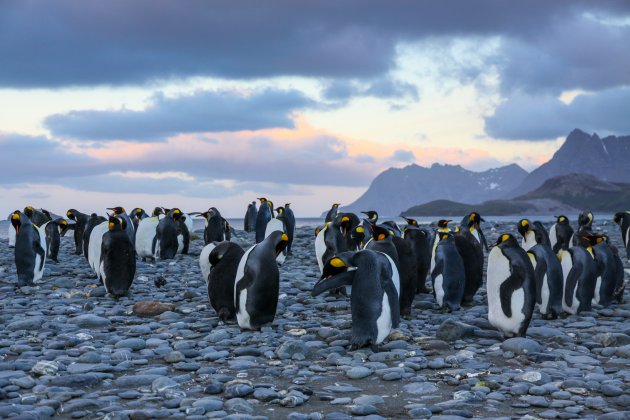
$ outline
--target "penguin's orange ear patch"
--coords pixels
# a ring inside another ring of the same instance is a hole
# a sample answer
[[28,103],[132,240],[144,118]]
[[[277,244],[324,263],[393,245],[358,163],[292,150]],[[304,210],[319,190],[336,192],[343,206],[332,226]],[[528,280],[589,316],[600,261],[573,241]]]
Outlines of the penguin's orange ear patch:
[[377,239],[378,241],[382,240],[386,238],[386,235],[381,233],[381,234],[378,235]]
[[510,235],[508,234],[503,234],[501,237],[501,242],[506,241],[508,238],[509,240]]
[[346,267],[346,264],[339,258],[334,258],[330,261],[330,265],[331,265],[336,268],[339,268]]
[[521,221],[521,226],[525,227],[529,225],[529,222],[528,221],[524,219],[524,220]]

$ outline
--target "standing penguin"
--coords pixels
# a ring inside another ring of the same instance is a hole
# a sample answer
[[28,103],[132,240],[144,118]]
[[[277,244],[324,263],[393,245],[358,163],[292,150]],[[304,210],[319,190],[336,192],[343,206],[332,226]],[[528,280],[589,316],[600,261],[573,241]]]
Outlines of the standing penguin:
[[566,251],[561,251],[560,256],[564,280],[563,307],[564,311],[570,314],[575,314],[584,311],[590,311],[592,302],[595,292],[597,280],[597,265],[594,259],[594,254],[590,243],[590,239],[586,234],[580,237],[580,245],[574,246]]
[[252,232],[256,231],[256,221],[258,212],[255,201],[252,201],[248,206],[244,220],[244,230],[247,232]]
[[488,318],[490,323],[507,337],[519,336],[524,337],[531,320],[535,304],[536,283],[534,269],[526,252],[519,245],[515,237],[509,234],[502,234],[488,255],[487,282]]
[[439,242],[435,248],[433,269],[431,275],[434,296],[439,306],[450,312],[460,309],[464,294],[466,279],[466,275],[464,263],[461,256],[458,251],[453,234],[449,232],[436,233],[439,237]]
[[221,242],[225,240],[229,240],[229,226],[217,208],[212,207],[207,211],[198,215],[205,217],[204,242],[204,246],[212,242]]
[[135,247],[135,235],[134,226],[130,218],[123,207],[117,206],[119,207],[109,208],[107,209],[113,211],[114,216],[123,218],[126,223],[125,231],[134,247]]
[[383,254],[369,250],[364,250],[356,252],[347,252],[339,254],[328,262],[325,267],[320,281],[315,285],[311,295],[316,296],[328,290],[352,285],[353,291],[351,298],[352,328],[350,342],[353,349],[382,343],[389,334],[393,328],[397,328],[400,322],[399,305],[399,294],[397,282],[397,269],[390,259]]
[[325,218],[325,223],[327,223],[331,222],[335,219],[337,215],[338,209],[340,205],[339,203],[334,203],[331,208],[328,212]]
[[287,255],[292,255],[292,245],[294,238],[296,222],[294,213],[290,206],[291,203],[286,203],[283,210],[283,214],[285,221],[286,232],[289,238],[289,242],[287,248]]
[[559,254],[561,250],[568,250],[572,245],[572,239],[574,231],[569,222],[569,220],[565,215],[556,216],[556,223],[550,228],[549,237],[551,246],[555,254]]
[[376,251],[381,252],[389,257],[395,265],[398,272],[399,282],[399,309],[402,316],[407,318],[411,317],[411,308],[415,294],[415,290],[417,285],[417,268],[416,261],[411,244],[400,237],[397,237],[392,230],[388,230],[384,224],[379,226],[372,226],[372,235],[373,239],[366,245],[366,249],[370,249]]
[[110,216],[107,227],[109,229],[103,234],[102,238],[99,269],[99,276],[107,292],[117,298],[126,294],[131,286],[135,276],[136,268],[136,263],[134,246],[126,231],[126,226],[127,221],[122,217],[118,217]]
[[533,266],[535,275],[536,293],[536,303],[538,303],[540,312],[544,319],[556,319],[559,315],[563,313],[562,303],[563,289],[563,277],[562,266],[555,253],[549,244],[545,243],[538,243],[527,251]]
[[82,213],[75,209],[70,209],[66,212],[66,216],[71,220],[75,222],[74,229],[75,255],[80,255],[84,253],[83,246],[84,233],[90,218],[88,215]]
[[153,246],[157,233],[157,229],[160,219],[164,217],[164,213],[162,207],[155,207],[152,213],[152,216],[141,220],[139,222],[135,237],[136,238],[135,246],[137,254],[144,262],[148,258],[153,259],[155,258],[155,254]]
[[625,284],[624,280],[625,272],[623,263],[619,254],[619,250],[615,245],[611,244],[608,237],[606,239],[608,244],[611,249],[616,264],[617,270],[617,278],[615,284],[615,289],[613,295],[613,299],[618,303],[623,303],[624,301],[623,297],[625,288]]
[[459,225],[463,229],[468,229],[476,240],[481,244],[486,251],[489,251],[487,241],[483,232],[480,227],[480,223],[486,221],[476,212],[471,212],[463,218]]
[[462,304],[467,305],[472,305],[474,297],[477,291],[483,285],[483,275],[484,255],[482,245],[473,235],[468,229],[458,229],[454,234],[455,243],[457,250],[461,257],[464,265],[465,277],[464,293],[462,300]]
[[205,255],[205,262],[200,255],[200,264],[207,267],[207,275],[206,279],[208,296],[211,305],[216,312],[220,320],[224,322],[235,318],[236,314],[234,288],[234,284],[239,264],[245,252],[240,246],[233,242],[225,241],[224,242],[213,244],[209,244],[205,247],[211,247],[210,252]]
[[279,271],[276,262],[276,258],[286,247],[288,243],[288,237],[284,232],[275,231],[262,241],[253,246],[246,251],[240,260],[235,278],[234,291],[237,324],[243,329],[259,330],[262,325],[273,322],[277,306],[279,291]]
[[52,221],[52,217],[48,211],[43,209],[39,210],[34,209],[32,206],[26,206],[23,213],[32,221],[32,223],[36,226],[44,229],[46,241],[47,257],[55,262],[58,262],[58,253],[60,245],[60,235],[57,224]]
[[[9,248],[13,248],[15,247],[16,235],[16,231],[12,224],[10,223],[9,222],[8,229],[8,242]],[[8,216],[7,220],[11,220],[13,212]]]
[[598,274],[593,301],[594,304],[599,304],[603,306],[610,306],[615,298],[615,290],[617,286],[618,276],[617,272],[618,266],[614,254],[605,237],[600,235],[591,235],[590,240],[598,270]]
[[256,225],[256,243],[260,243],[265,237],[267,225],[272,218],[273,215],[271,207],[268,201],[265,197],[261,197],[263,198],[259,198],[260,202],[260,207],[257,214]]
[[11,224],[16,233],[16,240],[14,250],[14,259],[15,261],[19,287],[39,283],[43,275],[45,264],[47,249],[44,229],[35,226],[27,216],[18,210],[11,214]]
[[171,209],[166,216],[159,221],[157,227],[152,249],[153,253],[155,259],[173,259],[176,254],[187,252],[190,238],[187,226],[182,220],[183,214],[178,208]]
[[92,213],[89,218],[84,230],[82,242],[83,246],[83,254],[89,262],[89,243],[91,236],[92,230],[93,232],[94,227],[108,220],[102,216],[98,216],[96,213]]
[[625,211],[623,212],[619,212],[614,215],[614,222],[620,226],[623,244],[623,245],[626,250],[626,255],[628,260],[630,260],[630,211]]
[[431,254],[432,250],[431,243],[431,233],[427,228],[416,227],[417,225],[409,224],[411,225],[404,229],[404,238],[411,246],[416,262],[416,271],[417,269],[416,280],[415,293],[429,293],[429,290],[426,285],[426,280],[431,264]]
[[435,254],[437,246],[441,239],[440,233],[448,233],[452,230],[448,227],[448,223],[452,221],[450,220],[442,219],[437,222],[437,227],[433,237],[431,258],[430,273],[432,273],[435,266]]

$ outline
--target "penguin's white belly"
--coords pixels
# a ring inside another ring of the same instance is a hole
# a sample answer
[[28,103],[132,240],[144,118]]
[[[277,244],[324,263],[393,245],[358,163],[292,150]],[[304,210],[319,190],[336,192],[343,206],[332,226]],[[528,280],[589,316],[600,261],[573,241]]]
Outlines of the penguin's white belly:
[[543,282],[541,290],[541,302],[540,313],[542,314],[546,314],[547,312],[547,308],[548,306],[550,293],[547,278],[547,274],[545,274],[543,278]]
[[36,227],[39,235],[40,241],[40,247],[43,252],[44,257],[43,261],[39,254],[36,253],[35,262],[33,283],[40,283],[43,276],[46,261],[46,257],[48,254],[48,247],[46,241],[45,229],[47,224],[51,222],[47,222],[41,227]]
[[439,242],[439,240],[437,236],[436,237],[433,245],[431,257],[431,261],[429,273],[432,273],[435,267],[435,259],[436,249]]
[[443,301],[445,293],[443,287],[443,276],[444,275],[440,274],[435,278],[434,285],[435,293],[437,302],[440,307],[443,305]]
[[392,281],[396,289],[398,297],[400,297],[400,278],[398,270],[396,265],[392,258],[388,255],[384,253],[380,253],[383,255],[387,258],[390,264],[392,271]]
[[488,309],[488,318],[490,323],[506,335],[513,335],[517,334],[525,317],[522,310],[524,305],[524,291],[521,287],[513,292],[510,299],[511,316],[509,317],[504,313],[501,304],[500,288],[503,282],[511,276],[509,261],[502,253],[499,247],[496,247],[491,250],[488,260],[487,287]]
[[626,232],[626,237],[625,244],[626,248],[628,248],[630,244],[630,227],[629,227]]
[[326,250],[326,247],[324,237],[325,232],[328,227],[324,227],[317,235],[315,241],[315,245],[316,257],[320,272],[320,275],[323,274],[324,264],[323,260],[323,256]]
[[16,233],[15,229],[12,224],[9,224],[8,229],[8,235],[9,243],[9,247],[15,247],[16,237]]
[[550,244],[552,248],[557,244],[557,231],[556,233],[557,224],[554,224],[551,228],[549,234]]
[[156,241],[155,251],[153,256],[156,260],[160,258],[160,241],[158,238]]
[[563,275],[563,293],[562,304],[564,311],[570,314],[576,314],[579,303],[576,296],[578,286],[577,283],[572,293],[573,297],[572,304],[571,306],[568,305],[565,298],[567,289],[567,280],[570,272],[573,266],[572,261],[572,255],[566,250],[560,251],[561,259],[561,264]]
[[284,232],[284,227],[283,222],[275,218],[271,218],[273,219],[270,219],[266,227],[265,234],[265,238],[269,236],[272,233],[276,231]]
[[250,316],[246,309],[247,295],[247,289],[243,289],[240,293],[238,297],[238,304],[237,319],[238,325],[242,328],[251,329],[251,321]]
[[183,215],[185,218],[184,223],[186,226],[190,234],[191,233],[193,232],[194,225],[191,215],[190,217],[187,213],[183,213]]
[[35,258],[35,262],[33,280],[34,283],[40,283],[41,279],[42,279],[44,270],[42,266],[40,270],[40,266],[42,263],[42,259],[40,255],[36,253]]
[[99,269],[101,253],[101,248],[103,235],[107,232],[108,228],[108,222],[105,221],[94,227],[90,235],[90,238],[88,250],[88,260],[91,267],[95,273],[100,279],[100,271]]
[[533,231],[528,231],[522,241],[522,248],[526,251],[527,251],[536,245],[535,234]]
[[390,309],[387,293],[383,293],[382,307],[380,316],[378,317],[376,322],[377,326],[377,338],[375,344],[379,344],[383,342],[385,338],[387,338],[391,331],[392,327],[391,307]]
[[599,276],[598,275],[596,282],[595,290],[594,295],[592,301],[593,304],[599,304],[600,298],[600,291],[602,280],[603,279]]
[[99,265],[99,270],[101,281],[105,288],[107,293],[109,293],[106,282],[106,276],[104,268],[104,261],[101,261]]
[[137,228],[135,243],[136,241],[136,250],[139,257],[144,258],[153,257],[152,247],[154,239],[156,235],[156,229],[159,222],[159,217],[149,217],[141,220]]
[[211,269],[211,265],[209,261],[209,256],[212,251],[216,246],[212,243],[208,243],[202,250],[199,257],[199,263],[201,271],[202,277],[207,285],[208,279]]
[[237,286],[243,279],[244,275],[244,271],[249,255],[257,245],[254,245],[247,250],[239,262],[235,279],[234,286],[235,305],[237,313],[237,320],[239,327],[251,329],[250,316],[246,311],[247,289],[243,289],[240,294],[237,294]]
[[481,242],[478,231],[477,229],[473,229],[471,232],[473,236],[477,241],[477,242],[481,243]]
[[181,254],[184,248],[184,240],[183,235],[178,235],[177,238],[178,243],[177,254]]

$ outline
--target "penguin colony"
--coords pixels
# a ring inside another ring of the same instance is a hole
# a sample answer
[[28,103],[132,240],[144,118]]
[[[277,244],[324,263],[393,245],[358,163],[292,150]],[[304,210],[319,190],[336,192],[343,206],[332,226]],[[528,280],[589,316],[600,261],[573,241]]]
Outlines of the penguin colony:
[[[594,214],[587,209],[578,215],[578,230],[573,230],[567,216],[561,214],[548,232],[540,221],[522,219],[514,226],[520,238],[508,232],[500,235],[490,248],[480,227],[484,219],[476,212],[469,213],[455,226],[447,219],[438,220],[436,230],[407,217],[402,228],[392,221],[380,221],[377,211],[365,211],[363,220],[355,214],[340,211],[336,202],[327,213],[323,224],[315,229],[314,248],[321,277],[312,290],[313,296],[328,292],[350,299],[352,320],[351,346],[355,348],[382,343],[403,317],[410,318],[415,293],[432,293],[441,310],[449,312],[474,304],[474,296],[483,285],[483,268],[487,252],[486,284],[489,322],[506,337],[525,336],[536,305],[544,320],[591,310],[591,304],[607,306],[623,300],[624,274],[621,254],[630,259],[630,211],[616,213],[613,220],[620,227],[623,241],[621,250],[611,243],[608,237],[593,230]],[[215,206],[204,212],[185,213],[178,208],[155,207],[149,214],[139,207],[128,213],[123,207],[108,208],[107,217],[69,209],[63,217],[29,206],[9,214],[9,246],[14,248],[18,287],[42,282],[46,259],[57,261],[61,236],[73,230],[76,255],[83,255],[108,293],[117,298],[128,293],[135,277],[136,260],[172,259],[178,254],[187,254],[193,225],[192,217],[204,218],[204,246],[198,259],[210,302],[222,323],[236,321],[242,329],[257,330],[274,320],[278,301],[280,278],[278,267],[290,256],[295,229],[295,217],[289,203],[275,209],[273,202],[262,196],[248,205],[244,220],[244,231],[255,232],[256,244],[246,249],[231,241],[232,227]]]

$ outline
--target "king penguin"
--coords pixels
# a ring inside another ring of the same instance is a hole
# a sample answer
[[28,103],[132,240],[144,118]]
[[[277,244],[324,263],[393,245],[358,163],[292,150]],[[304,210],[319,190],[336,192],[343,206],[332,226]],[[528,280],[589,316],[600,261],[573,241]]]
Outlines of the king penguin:
[[32,206],[26,206],[23,212],[32,222],[36,226],[44,230],[45,234],[47,252],[46,257],[58,263],[58,253],[60,246],[60,235],[57,224],[53,221],[49,211],[43,209],[39,210],[34,209]]
[[255,232],[256,228],[256,220],[258,211],[256,206],[256,202],[252,201],[248,206],[244,220],[244,230],[247,232]]
[[524,249],[520,247],[516,239],[511,234],[501,234],[495,245],[491,250],[488,257],[487,280],[488,318],[490,323],[507,337],[519,336],[524,337],[531,320],[535,304],[535,273],[529,257]]
[[462,300],[462,304],[469,306],[473,304],[474,296],[483,283],[483,277],[484,255],[482,245],[473,235],[470,230],[457,227],[454,233],[455,245],[464,265],[465,279],[464,292]]
[[[10,222],[8,225],[8,244],[9,248],[13,248],[15,247],[16,235],[16,231],[12,224]],[[8,216],[7,220],[11,221],[11,220],[13,213],[12,213]]]
[[225,241],[219,243],[209,244],[205,247],[212,247],[210,251],[205,257],[205,262],[200,255],[200,264],[208,268],[201,271],[207,271],[207,275],[206,279],[208,296],[211,305],[222,322],[234,319],[236,315],[234,289],[234,284],[239,264],[244,254],[244,250],[237,244],[229,241]]
[[140,208],[135,208],[131,211],[130,216],[130,218],[133,224],[134,230],[134,232],[137,232],[140,221],[144,219],[149,217],[149,216],[145,211],[144,209]]
[[569,220],[565,215],[556,216],[556,222],[550,229],[549,236],[550,244],[555,254],[559,254],[561,250],[568,250],[572,245],[572,239],[574,231],[570,224]]
[[591,235],[589,239],[591,244],[597,265],[598,273],[593,301],[594,304],[599,304],[603,306],[610,306],[615,299],[615,290],[617,286],[618,277],[617,272],[618,268],[616,259],[611,248],[608,243],[605,236],[599,235]]
[[135,237],[136,239],[135,246],[137,254],[145,262],[147,258],[153,260],[155,257],[153,246],[157,233],[157,229],[160,219],[164,217],[164,213],[162,207],[156,207],[153,211],[151,217],[144,218],[140,220],[138,226]]
[[43,276],[47,252],[46,245],[45,233],[43,229],[34,225],[30,219],[23,213],[19,211],[15,211],[11,216],[11,224],[16,233],[16,240],[14,250],[14,259],[15,261],[19,287],[30,285],[31,286],[40,282]]
[[440,308],[442,308],[450,312],[460,309],[464,294],[466,279],[465,266],[462,258],[458,251],[453,234],[450,232],[438,232],[437,235],[439,241],[435,247],[433,268],[431,272],[431,277],[434,296]]
[[592,247],[590,243],[591,239],[586,233],[577,238],[574,236],[574,240],[578,240],[578,245],[572,247],[566,251],[561,251],[560,256],[564,280],[563,303],[563,307],[564,311],[570,314],[575,314],[584,311],[590,311],[592,302],[595,292],[597,280],[597,265]]
[[71,220],[75,222],[74,227],[75,254],[80,255],[84,253],[83,249],[83,245],[84,233],[90,218],[87,214],[82,213],[75,209],[70,209],[66,212],[66,216]]
[[226,221],[222,216],[219,210],[215,207],[211,207],[208,211],[198,214],[205,218],[204,241],[204,246],[212,242],[221,242],[229,239],[230,232],[229,231],[229,226]]
[[288,236],[284,233],[275,231],[262,241],[253,246],[246,251],[240,260],[235,278],[234,291],[237,324],[243,329],[258,330],[264,325],[273,321],[277,307],[279,292],[279,273],[276,258],[288,244]]
[[126,223],[125,231],[127,234],[132,244],[135,246],[135,235],[134,226],[130,218],[123,207],[117,206],[119,207],[109,208],[107,209],[113,211],[114,216],[123,218]]
[[177,253],[187,253],[190,237],[187,226],[182,220],[183,213],[179,208],[174,208],[169,210],[168,214],[158,222],[157,231],[152,247],[153,253],[155,259],[173,259]]
[[463,218],[460,224],[460,228],[469,230],[473,236],[483,247],[487,251],[489,250],[486,238],[480,226],[481,222],[485,222],[485,221],[478,212],[471,212]]
[[117,298],[125,295],[131,286],[135,276],[136,268],[136,263],[134,246],[126,231],[126,225],[127,221],[122,217],[118,217],[110,216],[107,227],[107,231],[103,234],[100,257],[99,272],[99,276],[107,292]]
[[267,225],[273,216],[271,205],[265,197],[261,197],[263,198],[259,198],[260,202],[260,207],[258,211],[256,222],[256,243],[260,243],[265,237]]
[[630,260],[630,211],[625,211],[623,212],[619,212],[614,215],[614,222],[618,224],[621,230],[623,245],[626,250],[626,255],[628,260]]
[[414,219],[415,224],[408,221],[413,219],[406,219],[409,224],[403,231],[404,239],[410,243],[416,262],[416,267],[417,271],[415,293],[429,293],[429,290],[426,285],[426,281],[431,264],[431,255],[432,249],[431,238],[432,236],[430,231],[423,227],[419,227]]
[[292,246],[294,238],[296,222],[294,213],[290,206],[292,203],[286,203],[283,210],[283,214],[285,221],[286,232],[289,238],[289,242],[287,248],[287,255],[292,255]]
[[434,233],[432,244],[431,257],[431,262],[430,269],[429,273],[432,273],[435,266],[435,254],[436,248],[441,239],[439,233],[448,233],[452,231],[448,226],[451,220],[442,219],[437,222],[437,227]]
[[527,251],[533,266],[535,275],[536,293],[536,302],[539,306],[539,311],[544,319],[554,319],[563,313],[562,303],[563,287],[563,275],[561,263],[549,243],[539,242],[532,247]]
[[400,321],[399,306],[399,287],[396,283],[397,279],[396,266],[384,254],[368,250],[363,250],[356,252],[347,252],[339,254],[328,262],[323,271],[322,277],[314,287],[311,295],[316,296],[327,290],[348,286],[352,286],[353,292],[351,296],[352,329],[350,341],[351,347],[356,349],[365,346],[381,344],[389,335],[392,329],[398,327]]
[[93,229],[98,225],[108,220],[102,216],[98,216],[96,213],[92,213],[89,218],[83,233],[82,245],[83,243],[83,254],[89,263],[89,243]]
[[592,232],[592,225],[594,221],[594,217],[593,213],[589,210],[583,210],[578,216],[578,228],[573,235],[571,242],[573,246],[583,243],[583,236],[584,236]]

